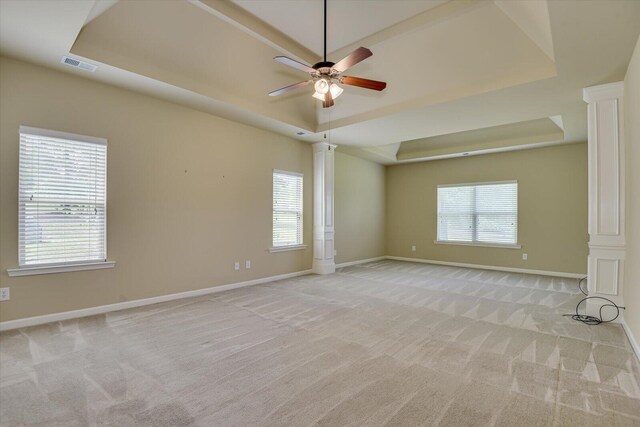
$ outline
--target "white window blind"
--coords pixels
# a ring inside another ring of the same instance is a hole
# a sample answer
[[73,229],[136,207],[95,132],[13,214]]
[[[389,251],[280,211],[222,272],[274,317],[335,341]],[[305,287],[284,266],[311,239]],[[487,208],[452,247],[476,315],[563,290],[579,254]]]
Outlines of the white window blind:
[[517,243],[518,198],[517,191],[517,182],[513,181],[504,182],[438,186],[438,241],[451,242],[484,243],[512,245]]
[[106,261],[106,139],[88,137],[20,126],[19,207],[19,266],[70,264]]
[[303,176],[297,173],[275,170],[273,172],[273,247],[282,247],[299,245],[303,245]]

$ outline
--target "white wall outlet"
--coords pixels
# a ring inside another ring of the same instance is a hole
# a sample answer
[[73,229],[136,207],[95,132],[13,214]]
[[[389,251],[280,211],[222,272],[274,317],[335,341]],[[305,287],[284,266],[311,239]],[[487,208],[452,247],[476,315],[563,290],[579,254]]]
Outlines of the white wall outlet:
[[236,261],[234,267],[234,268],[236,271],[240,270],[240,262],[238,261]]
[[411,248],[411,249],[414,253],[416,251],[416,247],[414,244]]
[[528,255],[527,253],[523,253],[522,256],[522,260],[526,260],[528,259]]
[[337,250],[334,249],[334,256],[337,256]]
[[10,288],[8,287],[4,288],[0,288],[0,301],[5,301],[10,300]]
[[245,267],[246,269],[250,269],[251,267],[251,262],[250,260],[246,260],[245,263]]

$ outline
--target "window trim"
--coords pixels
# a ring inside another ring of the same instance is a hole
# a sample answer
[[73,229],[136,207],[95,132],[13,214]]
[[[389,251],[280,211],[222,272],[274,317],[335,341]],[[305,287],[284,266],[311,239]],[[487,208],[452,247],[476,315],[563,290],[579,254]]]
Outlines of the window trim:
[[520,249],[523,247],[519,243],[513,244],[486,243],[482,242],[473,242],[455,241],[437,240],[432,241],[436,244],[449,245],[471,246],[480,247],[502,248],[511,249]]
[[[11,277],[76,271],[113,268],[116,263],[107,259],[107,212],[108,158],[105,154],[105,168],[104,175],[105,185],[105,197],[104,232],[105,236],[104,243],[104,249],[105,259],[55,263],[30,264],[20,264],[20,259],[18,259],[18,267],[13,269],[7,269],[7,274]],[[20,125],[18,131],[18,138],[20,139],[22,134],[70,140],[71,141],[108,146],[108,140],[105,138],[71,133],[22,125]],[[20,195],[18,190],[18,219],[20,214]],[[20,239],[18,235],[18,254],[20,251]],[[20,163],[17,171],[20,172]]]
[[307,248],[307,244],[298,244],[294,245],[287,245],[281,246],[271,247],[268,249],[270,253],[275,253],[282,252],[299,250],[303,250]]
[[495,181],[475,182],[465,183],[445,184],[437,185],[436,190],[436,222],[436,235],[438,235],[440,215],[439,209],[438,190],[440,188],[464,187],[473,186],[509,184],[516,184],[516,203],[517,225],[515,230],[516,234],[516,239],[515,243],[505,243],[505,244],[489,242],[471,241],[439,240],[439,235],[435,241],[434,239],[434,244],[467,246],[484,247],[496,248],[515,249],[521,249],[522,247],[519,241],[520,234],[519,229],[520,224],[519,217],[519,189],[518,180],[504,180],[500,181]]
[[35,275],[80,271],[112,268],[115,267],[116,261],[88,261],[86,262],[81,262],[70,264],[54,264],[46,265],[28,266],[11,269],[7,269],[7,272],[10,277],[26,276]]
[[32,127],[23,125],[20,125],[19,130],[19,134],[24,133],[39,136],[72,140],[78,142],[91,143],[108,146],[108,140],[105,138],[77,134]]
[[276,173],[288,175],[295,176],[299,177],[304,178],[304,174],[299,172],[283,170],[279,169],[273,169],[271,174]]
[[[271,253],[285,252],[287,251],[304,250],[307,246],[304,242],[304,174],[299,172],[283,170],[274,168],[271,175],[272,189],[272,195],[271,200],[272,208],[271,245],[268,250]],[[273,214],[274,210],[273,199],[273,177],[275,173],[298,177],[302,179],[302,192],[301,217],[302,227],[301,240],[299,243],[286,245],[274,246],[273,241],[274,236],[273,229]]]
[[483,185],[509,184],[514,184],[512,183],[518,184],[518,180],[504,180],[500,181],[496,181],[476,182],[465,183],[445,184],[441,184],[437,185],[437,188],[452,187],[478,186]]

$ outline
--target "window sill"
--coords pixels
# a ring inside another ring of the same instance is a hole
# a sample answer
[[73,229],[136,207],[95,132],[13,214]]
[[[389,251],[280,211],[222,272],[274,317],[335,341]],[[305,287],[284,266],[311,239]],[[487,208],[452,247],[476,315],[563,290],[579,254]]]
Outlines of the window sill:
[[517,244],[503,244],[491,243],[469,242],[445,241],[434,240],[434,244],[453,245],[469,246],[482,247],[503,248],[512,249],[521,249],[521,245]]
[[288,251],[303,250],[307,248],[307,245],[302,244],[304,245],[293,245],[289,246],[273,247],[269,248],[269,252],[272,253],[284,252]]
[[21,267],[13,269],[7,269],[7,272],[10,277],[35,275],[59,273],[77,271],[113,268],[117,262],[114,261],[105,261],[101,262],[93,262],[72,264],[40,266],[33,266]]

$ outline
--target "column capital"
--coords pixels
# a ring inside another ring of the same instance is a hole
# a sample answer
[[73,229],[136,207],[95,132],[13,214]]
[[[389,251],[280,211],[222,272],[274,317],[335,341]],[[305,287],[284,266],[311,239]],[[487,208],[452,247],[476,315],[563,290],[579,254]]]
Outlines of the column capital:
[[583,89],[583,100],[588,103],[594,102],[602,100],[611,99],[622,98],[624,91],[624,82],[620,81],[622,82],[617,82],[606,84],[588,87]]
[[321,151],[334,151],[337,146],[337,145],[322,141],[323,142],[319,142],[312,144],[314,152]]

